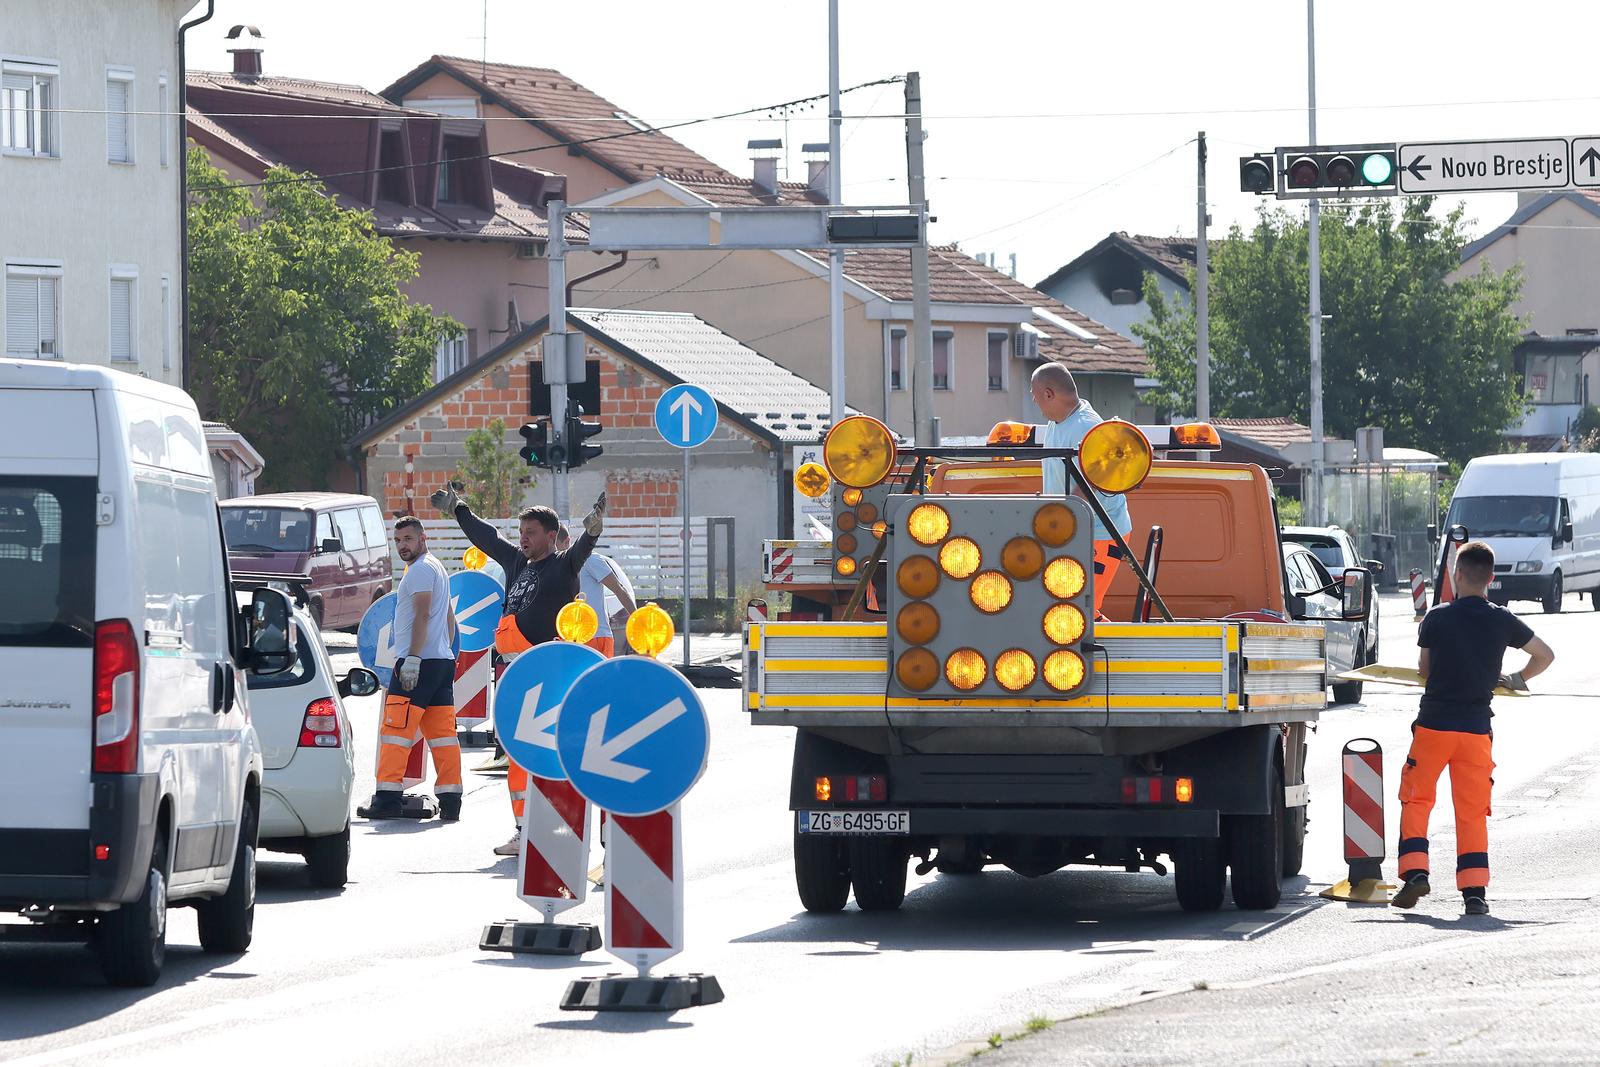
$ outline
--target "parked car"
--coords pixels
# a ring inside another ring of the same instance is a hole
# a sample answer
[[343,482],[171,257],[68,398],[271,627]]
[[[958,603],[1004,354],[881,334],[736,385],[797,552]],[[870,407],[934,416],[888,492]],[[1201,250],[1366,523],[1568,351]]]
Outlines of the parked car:
[[1539,600],[1547,614],[1559,612],[1566,591],[1589,591],[1592,604],[1600,610],[1600,455],[1588,453],[1532,453],[1471,459],[1459,479],[1446,518],[1446,526],[1463,525],[1472,539],[1485,541],[1496,552],[1495,576],[1489,590],[1490,600],[1503,605],[1513,600]]
[[[1339,526],[1324,527],[1284,527],[1281,532],[1283,541],[1301,544],[1309,548],[1331,574],[1342,574],[1344,570],[1351,568],[1364,568],[1372,575],[1374,588],[1378,585],[1384,569],[1381,561],[1361,558],[1350,535]],[[1378,662],[1379,636],[1379,604],[1375,596],[1371,599],[1367,621],[1363,627],[1358,645],[1362,650],[1361,666]]]
[[336,629],[355,628],[372,603],[393,588],[393,561],[386,526],[376,501],[367,496],[318,492],[259,495],[232,499],[222,502],[223,526],[236,583],[245,589],[270,585],[285,589],[308,610],[319,628]]
[[236,609],[221,532],[211,468],[196,404],[180,390],[120,371],[48,361],[0,360],[0,675],[5,678],[0,710],[0,912],[22,913],[24,922],[0,925],[0,941],[89,939],[113,985],[152,985],[163,968],[169,905],[196,907],[201,948],[211,952],[242,953],[251,943],[263,759],[242,675],[247,668],[264,677],[293,666],[287,598],[275,590],[257,590],[243,611]]
[[337,680],[315,624],[303,607],[294,607],[296,663],[290,670],[274,674],[248,674],[251,710],[261,743],[265,773],[261,791],[261,848],[300,854],[307,860],[313,886],[336,889],[346,884],[350,851],[350,813],[355,771],[352,730],[341,699],[347,695],[366,696],[378,691],[379,681],[374,673],[358,666]]
[[[1366,621],[1349,621],[1344,618],[1344,602],[1341,593],[1344,571],[1339,579],[1332,577],[1315,554],[1306,546],[1286,540],[1282,546],[1282,556],[1290,594],[1291,616],[1298,620],[1323,623],[1326,633],[1325,644],[1328,673],[1330,677],[1362,666],[1362,632]],[[1361,700],[1362,682],[1333,682],[1333,703],[1354,703]],[[1369,603],[1376,599],[1368,596]]]

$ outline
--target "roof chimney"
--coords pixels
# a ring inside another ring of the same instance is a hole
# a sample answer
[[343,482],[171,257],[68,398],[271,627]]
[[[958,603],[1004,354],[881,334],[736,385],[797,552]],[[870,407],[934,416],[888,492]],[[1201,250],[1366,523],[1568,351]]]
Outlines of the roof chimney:
[[240,24],[232,27],[226,35],[226,40],[240,40],[242,34],[247,33],[254,41],[242,40],[238,46],[227,49],[233,57],[233,73],[236,78],[252,80],[262,77],[262,50],[258,42],[263,38],[257,26]]
[[803,152],[807,155],[808,173],[808,192],[827,198],[829,190],[830,147],[828,143],[808,143],[803,145]]
[[778,192],[778,153],[783,147],[781,139],[749,140],[747,147],[756,153],[753,157],[753,185],[758,195],[776,196]]

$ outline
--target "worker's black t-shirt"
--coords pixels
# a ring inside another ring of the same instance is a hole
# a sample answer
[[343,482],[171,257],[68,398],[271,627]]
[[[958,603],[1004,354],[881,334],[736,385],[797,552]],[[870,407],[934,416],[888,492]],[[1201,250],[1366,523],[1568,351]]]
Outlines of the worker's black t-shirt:
[[1507,648],[1523,648],[1535,635],[1531,628],[1507,609],[1476,596],[1459,599],[1429,611],[1418,628],[1418,646],[1429,649],[1429,670],[1416,724],[1429,729],[1482,734],[1490,733],[1492,694],[1502,670],[1503,655]]
[[517,628],[529,643],[536,645],[557,639],[556,617],[560,609],[575,598],[580,588],[579,573],[596,544],[596,538],[585,531],[568,549],[551,553],[537,561],[529,561],[518,546],[501,537],[493,526],[472,514],[466,504],[457,507],[456,518],[472,543],[502,566],[508,581],[502,612],[515,617]]

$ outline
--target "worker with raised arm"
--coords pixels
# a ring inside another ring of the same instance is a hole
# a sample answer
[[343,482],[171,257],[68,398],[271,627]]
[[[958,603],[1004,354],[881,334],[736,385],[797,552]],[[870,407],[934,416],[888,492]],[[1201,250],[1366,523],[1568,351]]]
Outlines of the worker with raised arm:
[[[1399,789],[1401,812],[1399,858],[1402,885],[1390,903],[1408,910],[1430,892],[1428,827],[1439,777],[1448,766],[1456,821],[1456,885],[1463,895],[1466,915],[1489,914],[1486,890],[1489,880],[1487,821],[1491,805],[1492,775],[1492,697],[1497,685],[1525,692],[1529,680],[1544,672],[1555,659],[1552,650],[1518,617],[1485,597],[1494,575],[1494,552],[1485,542],[1473,541],[1459,548],[1454,564],[1455,600],[1429,611],[1418,630],[1419,671],[1426,683]],[[1528,663],[1519,671],[1502,675],[1504,653],[1510,647],[1528,652]]]
[[457,626],[444,565],[427,550],[426,536],[420,521],[409,515],[395,523],[395,542],[398,554],[408,566],[396,592],[394,646],[398,657],[382,714],[376,792],[368,815],[375,819],[402,817],[403,772],[418,735],[427,739],[435,769],[435,789],[442,821],[458,821],[462,803],[461,752],[456,732],[453,684],[455,669],[454,645]]
[[[433,493],[431,501],[437,509],[455,518],[471,542],[506,570],[507,583],[502,618],[495,635],[495,649],[508,661],[536,645],[557,639],[556,617],[561,608],[575,599],[580,589],[580,573],[602,531],[607,495],[602,491],[583,523],[585,533],[564,552],[557,545],[561,523],[553,509],[539,505],[526,508],[519,514],[519,539],[516,545],[503,538],[491,524],[475,516],[451,486]],[[509,764],[507,781],[513,814],[520,832],[527,790],[527,772],[513,761]],[[520,833],[494,851],[500,855],[517,855]]]
[[[1075,381],[1069,370],[1058,362],[1050,361],[1036,368],[1031,379],[1032,398],[1046,421],[1037,437],[1039,445],[1046,448],[1077,448],[1091,428],[1104,421],[1086,399],[1079,396]],[[1097,516],[1094,525],[1094,596],[1096,616],[1103,620],[1102,604],[1121,565],[1122,554],[1110,532]],[[1124,540],[1132,534],[1132,524],[1125,495],[1093,491]],[[1064,459],[1044,459],[1041,464],[1044,496],[1066,496],[1069,488]]]
[[[636,608],[633,590],[613,560],[601,553],[594,551],[580,569],[580,587],[586,602],[595,610],[598,624],[596,634],[587,644],[609,658],[615,654],[614,622],[604,609],[607,590],[616,597],[620,606],[620,619],[630,616]],[[567,527],[563,523],[558,534],[558,548],[565,551],[571,543]]]

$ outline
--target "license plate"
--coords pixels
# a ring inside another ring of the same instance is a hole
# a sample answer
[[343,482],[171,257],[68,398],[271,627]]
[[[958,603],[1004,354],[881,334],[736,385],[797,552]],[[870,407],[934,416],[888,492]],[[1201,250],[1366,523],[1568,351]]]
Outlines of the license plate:
[[811,833],[828,834],[909,834],[909,812],[901,811],[798,811],[798,831],[803,834]]
[[1503,584],[1501,580],[1494,580],[1489,584],[1488,588],[1492,590],[1497,590],[1502,588]]

